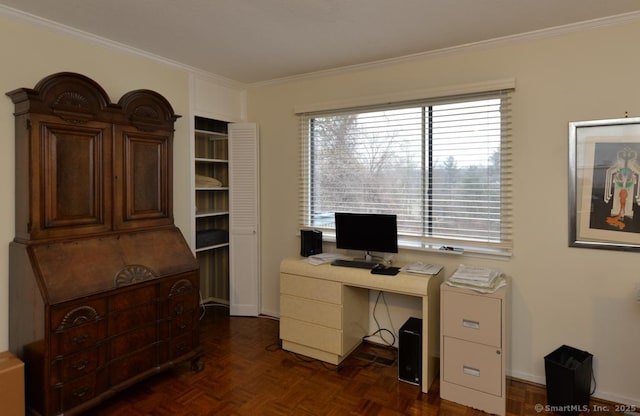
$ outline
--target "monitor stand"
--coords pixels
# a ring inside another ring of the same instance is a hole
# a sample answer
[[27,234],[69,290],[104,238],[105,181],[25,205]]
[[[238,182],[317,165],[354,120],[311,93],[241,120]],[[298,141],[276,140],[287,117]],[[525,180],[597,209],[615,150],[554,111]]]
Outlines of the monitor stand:
[[393,255],[389,255],[389,257],[372,255],[369,251],[366,251],[365,254],[364,261],[374,263],[385,264],[383,265],[389,266],[392,264],[393,260]]

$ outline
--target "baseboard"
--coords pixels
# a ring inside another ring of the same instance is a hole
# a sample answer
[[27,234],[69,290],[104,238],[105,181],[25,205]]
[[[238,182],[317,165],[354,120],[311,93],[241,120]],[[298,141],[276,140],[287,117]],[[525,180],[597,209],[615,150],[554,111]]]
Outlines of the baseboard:
[[[613,393],[601,391],[597,389],[591,397],[614,404],[623,404],[635,407],[637,413],[640,409],[640,398],[632,398]],[[509,371],[511,372],[507,372],[507,376],[517,381],[526,382],[534,384],[542,387],[546,386],[546,381],[544,377],[540,377],[520,372]],[[622,411],[615,413],[623,413]]]
[[275,318],[279,318],[279,312],[275,311],[271,311],[267,309],[262,308],[260,314],[263,315],[269,316]]
[[210,297],[206,298],[201,298],[201,305],[219,305],[228,307],[229,305],[229,301],[224,299],[220,299],[213,297]]

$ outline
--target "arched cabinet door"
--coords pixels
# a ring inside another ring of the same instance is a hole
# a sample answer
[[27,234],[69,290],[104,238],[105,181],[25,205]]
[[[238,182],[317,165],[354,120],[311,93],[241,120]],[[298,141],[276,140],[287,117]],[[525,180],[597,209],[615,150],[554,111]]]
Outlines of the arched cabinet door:
[[116,158],[114,182],[117,209],[114,213],[114,228],[122,230],[134,228],[159,226],[173,223],[172,202],[172,153],[173,125],[177,118],[168,102],[160,95],[150,90],[136,90],[126,94],[119,102],[123,109],[127,123],[115,126],[115,146]]
[[22,241],[98,234],[116,231],[155,227],[173,224],[172,201],[172,144],[175,121],[178,117],[165,97],[153,91],[141,89],[128,92],[114,105],[105,92],[95,81],[80,74],[64,72],[48,76],[38,83],[34,89],[22,88],[7,93],[15,105],[16,153],[16,239]]
[[15,105],[16,159],[16,238],[26,240],[98,233],[110,230],[112,221],[111,180],[112,119],[117,110],[101,87],[89,78],[75,73],[58,73],[45,78],[36,85],[34,89],[22,88],[7,93]]

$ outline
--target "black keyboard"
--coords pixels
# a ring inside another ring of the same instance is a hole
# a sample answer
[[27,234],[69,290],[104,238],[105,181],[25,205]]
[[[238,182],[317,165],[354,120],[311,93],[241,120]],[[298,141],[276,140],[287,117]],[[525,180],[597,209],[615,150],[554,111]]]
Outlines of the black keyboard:
[[331,265],[336,266],[347,267],[367,269],[371,270],[377,263],[360,260],[353,260],[337,259],[332,261]]

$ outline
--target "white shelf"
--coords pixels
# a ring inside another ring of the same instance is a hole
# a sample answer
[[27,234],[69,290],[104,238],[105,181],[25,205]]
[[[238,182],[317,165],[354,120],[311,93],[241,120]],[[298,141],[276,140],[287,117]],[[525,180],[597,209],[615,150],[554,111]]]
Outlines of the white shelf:
[[[195,203],[192,216],[196,237],[199,229],[216,229],[223,230],[228,232],[230,219],[229,192],[231,188],[229,184],[229,138],[227,133],[220,133],[226,130],[227,123],[219,120],[206,119],[195,117],[199,128],[194,129],[194,153],[192,159],[195,174],[219,181],[219,183],[206,181],[202,178],[195,178],[192,187]],[[229,250],[225,249],[230,246],[229,239],[218,239],[197,245],[197,238],[194,244],[200,267],[201,289],[203,296],[229,301]],[[217,184],[222,186],[210,186]]]
[[198,252],[200,252],[212,250],[220,248],[229,246],[229,242],[225,243],[214,245],[197,248],[195,251]]
[[230,189],[227,187],[196,187],[195,190],[198,191],[227,191]]
[[195,160],[195,162],[208,163],[223,163],[227,164],[230,162],[226,159],[222,159],[204,158],[197,157],[193,160]]
[[229,215],[229,211],[225,210],[209,210],[207,211],[196,211],[195,217],[198,218],[210,217],[219,216]]
[[214,132],[205,130],[201,130],[197,129],[195,131],[196,134],[200,134],[206,136],[211,140],[227,140],[228,138],[228,134],[224,133]]

